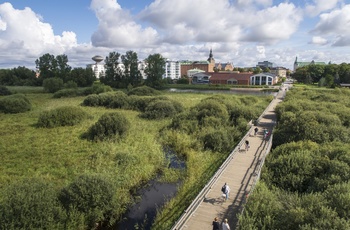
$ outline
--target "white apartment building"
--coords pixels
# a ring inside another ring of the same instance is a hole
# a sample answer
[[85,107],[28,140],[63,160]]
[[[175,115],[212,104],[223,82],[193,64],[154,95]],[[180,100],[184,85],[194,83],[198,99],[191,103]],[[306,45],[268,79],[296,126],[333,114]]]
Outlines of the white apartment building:
[[163,78],[180,79],[181,75],[181,65],[179,61],[174,61],[166,60],[165,69],[165,75],[164,73]]

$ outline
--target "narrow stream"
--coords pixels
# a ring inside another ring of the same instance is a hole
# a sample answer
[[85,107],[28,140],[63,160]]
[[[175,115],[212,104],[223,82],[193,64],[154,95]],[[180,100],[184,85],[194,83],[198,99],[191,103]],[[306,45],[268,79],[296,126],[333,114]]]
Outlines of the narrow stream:
[[[176,195],[177,189],[181,182],[175,183],[161,183],[156,180],[158,179],[154,179],[149,181],[148,185],[142,188],[137,192],[137,196],[141,196],[140,201],[131,207],[123,217],[123,221],[117,224],[115,229],[122,230],[131,230],[138,229],[147,230],[151,229],[152,224],[155,218],[157,213],[157,209],[161,207],[169,200]],[[173,168],[184,169],[186,166],[185,162],[177,158],[176,154],[172,150],[165,148],[164,151],[169,162],[168,168]]]

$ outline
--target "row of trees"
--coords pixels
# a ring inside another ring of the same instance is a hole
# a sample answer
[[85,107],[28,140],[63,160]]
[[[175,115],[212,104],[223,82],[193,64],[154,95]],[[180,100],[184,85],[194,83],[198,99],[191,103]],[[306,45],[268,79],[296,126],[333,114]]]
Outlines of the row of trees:
[[[64,54],[55,56],[48,53],[40,57],[35,61],[37,72],[38,73],[23,66],[11,69],[0,69],[0,85],[7,85],[12,86],[16,85],[21,86],[42,86],[45,79],[56,78],[61,79],[64,84],[70,81],[75,82],[80,87],[91,86],[96,79],[92,68],[88,67],[84,68],[73,68],[68,65],[68,57]],[[167,82],[162,79],[162,77],[165,72],[165,59],[159,54],[151,54],[145,60],[147,64],[143,71],[147,77],[145,81],[139,68],[139,63],[137,53],[133,51],[127,51],[125,55],[122,55],[116,52],[110,52],[105,60],[106,70],[105,76],[100,77],[101,82],[114,88],[119,88],[136,87],[144,84],[154,88],[160,88]],[[122,70],[118,65],[122,63],[126,67]]]
[[[139,62],[138,57],[136,52],[132,51],[127,51],[125,55],[122,55],[116,52],[110,52],[105,60],[106,68],[105,76],[101,76],[100,79],[101,82],[114,88],[119,88],[136,87],[144,84],[153,88],[160,88],[166,83],[162,78],[165,72],[165,59],[159,54],[151,54],[145,59],[146,65],[144,72],[147,77],[145,81],[139,68]],[[124,69],[122,70],[119,64],[123,63]]]
[[341,83],[350,83],[350,63],[343,63],[339,65],[335,64],[319,65],[312,64],[299,68],[293,73],[292,77],[298,81],[303,83],[310,84],[317,83],[321,86],[335,87]]

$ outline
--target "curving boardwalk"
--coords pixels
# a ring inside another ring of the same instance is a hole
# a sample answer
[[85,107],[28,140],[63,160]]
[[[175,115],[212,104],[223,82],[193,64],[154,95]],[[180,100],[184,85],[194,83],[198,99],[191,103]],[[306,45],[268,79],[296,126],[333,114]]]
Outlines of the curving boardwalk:
[[[263,130],[267,129],[271,132],[276,123],[275,106],[284,99],[286,89],[283,86],[274,99],[266,109],[259,119],[257,126],[253,126],[239,144],[243,147],[237,146],[220,168],[213,178],[202,191],[180,219],[173,227],[173,230],[181,229],[200,230],[212,230],[212,222],[215,216],[219,218],[220,224],[226,217],[232,230],[238,228],[237,214],[241,212],[246,198],[259,176],[258,170],[265,157],[269,150],[269,142],[263,139]],[[230,195],[227,201],[222,197],[221,188],[224,183],[228,183],[230,190]],[[244,150],[244,143],[248,139],[251,148],[247,151]],[[254,137],[254,128],[257,127],[259,128],[258,134]]]

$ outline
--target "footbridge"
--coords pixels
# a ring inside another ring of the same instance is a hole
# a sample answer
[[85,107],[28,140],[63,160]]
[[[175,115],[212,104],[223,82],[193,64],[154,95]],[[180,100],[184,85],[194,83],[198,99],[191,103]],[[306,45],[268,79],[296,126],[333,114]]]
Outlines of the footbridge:
[[[266,156],[270,152],[273,135],[271,135],[267,138],[264,138],[264,130],[266,129],[271,133],[276,123],[275,106],[282,101],[285,95],[287,89],[283,85],[269,105],[258,119],[255,126],[251,125],[250,129],[210,180],[190,205],[184,212],[172,228],[172,230],[201,230],[212,229],[212,222],[215,217],[219,218],[220,223],[227,218],[231,229],[238,229],[238,223],[237,214],[241,212],[248,196],[253,191],[256,184],[260,177],[260,172]],[[226,201],[221,192],[221,188],[226,182],[230,188],[229,199]],[[249,141],[250,147],[246,152],[245,148],[245,140]],[[254,130],[256,126],[259,132],[254,136]]]

